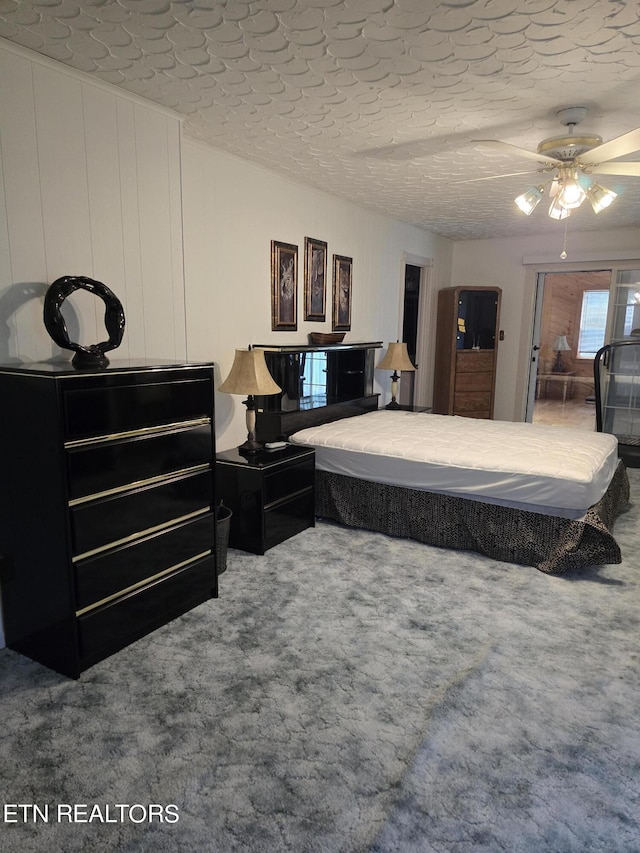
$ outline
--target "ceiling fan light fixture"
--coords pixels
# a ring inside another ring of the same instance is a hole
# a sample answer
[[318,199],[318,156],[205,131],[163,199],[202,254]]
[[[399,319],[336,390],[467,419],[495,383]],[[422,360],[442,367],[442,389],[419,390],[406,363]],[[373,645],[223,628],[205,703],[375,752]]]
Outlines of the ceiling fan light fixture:
[[542,199],[544,192],[544,188],[541,186],[531,188],[519,196],[514,200],[519,209],[527,216],[531,215]]
[[592,183],[586,190],[586,194],[591,204],[594,213],[598,214],[611,205],[618,195],[614,192],[596,183]]

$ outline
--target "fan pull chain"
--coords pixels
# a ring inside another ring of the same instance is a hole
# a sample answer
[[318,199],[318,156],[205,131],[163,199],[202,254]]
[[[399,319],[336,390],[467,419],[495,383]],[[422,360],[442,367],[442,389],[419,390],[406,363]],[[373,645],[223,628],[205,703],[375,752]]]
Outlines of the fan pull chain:
[[562,250],[560,254],[560,258],[564,261],[567,257],[566,245],[567,241],[568,217],[565,220],[565,224],[564,237],[563,246]]

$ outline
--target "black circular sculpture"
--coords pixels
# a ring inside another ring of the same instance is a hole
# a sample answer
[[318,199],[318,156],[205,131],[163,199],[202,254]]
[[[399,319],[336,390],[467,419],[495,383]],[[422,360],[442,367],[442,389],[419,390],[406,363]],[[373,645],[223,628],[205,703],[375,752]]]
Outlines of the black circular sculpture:
[[[77,368],[103,367],[108,365],[109,361],[105,353],[118,347],[122,341],[125,325],[125,317],[121,302],[111,290],[101,282],[83,276],[64,276],[53,282],[46,292],[44,303],[44,321],[46,329],[55,343],[62,348],[76,351],[71,364]],[[104,300],[106,309],[104,319],[109,340],[99,343],[83,346],[70,340],[66,324],[60,310],[62,304],[69,295],[79,289],[85,290]]]

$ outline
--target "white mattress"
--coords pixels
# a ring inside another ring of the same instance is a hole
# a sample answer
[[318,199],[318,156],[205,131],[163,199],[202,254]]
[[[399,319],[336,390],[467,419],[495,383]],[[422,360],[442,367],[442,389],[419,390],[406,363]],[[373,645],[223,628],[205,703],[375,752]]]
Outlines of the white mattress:
[[299,431],[289,438],[294,443],[316,448],[316,467],[321,470],[372,481],[436,492],[570,518],[579,518],[604,495],[618,463],[616,438],[612,435],[571,428],[477,419],[401,411],[382,410]]

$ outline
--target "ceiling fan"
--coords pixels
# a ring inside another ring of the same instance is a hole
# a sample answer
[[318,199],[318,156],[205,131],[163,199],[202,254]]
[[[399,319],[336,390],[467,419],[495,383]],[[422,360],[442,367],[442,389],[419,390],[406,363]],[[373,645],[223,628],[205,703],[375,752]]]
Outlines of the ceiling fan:
[[[475,144],[509,151],[517,156],[537,161],[540,165],[538,173],[550,175],[550,186],[541,184],[531,188],[514,200],[517,205],[527,216],[532,213],[547,191],[552,201],[548,212],[550,217],[557,220],[566,219],[585,199],[589,200],[595,213],[599,213],[613,202],[617,194],[592,180],[591,175],[623,175],[640,177],[640,162],[612,162],[617,159],[640,149],[640,127],[603,144],[602,137],[589,133],[575,134],[574,129],[584,118],[587,112],[586,107],[570,107],[558,111],[557,116],[560,122],[570,129],[567,134],[542,140],[535,152],[496,140],[476,140]],[[508,177],[531,172],[515,172],[508,175],[497,175],[471,180],[489,180],[501,177]]]

